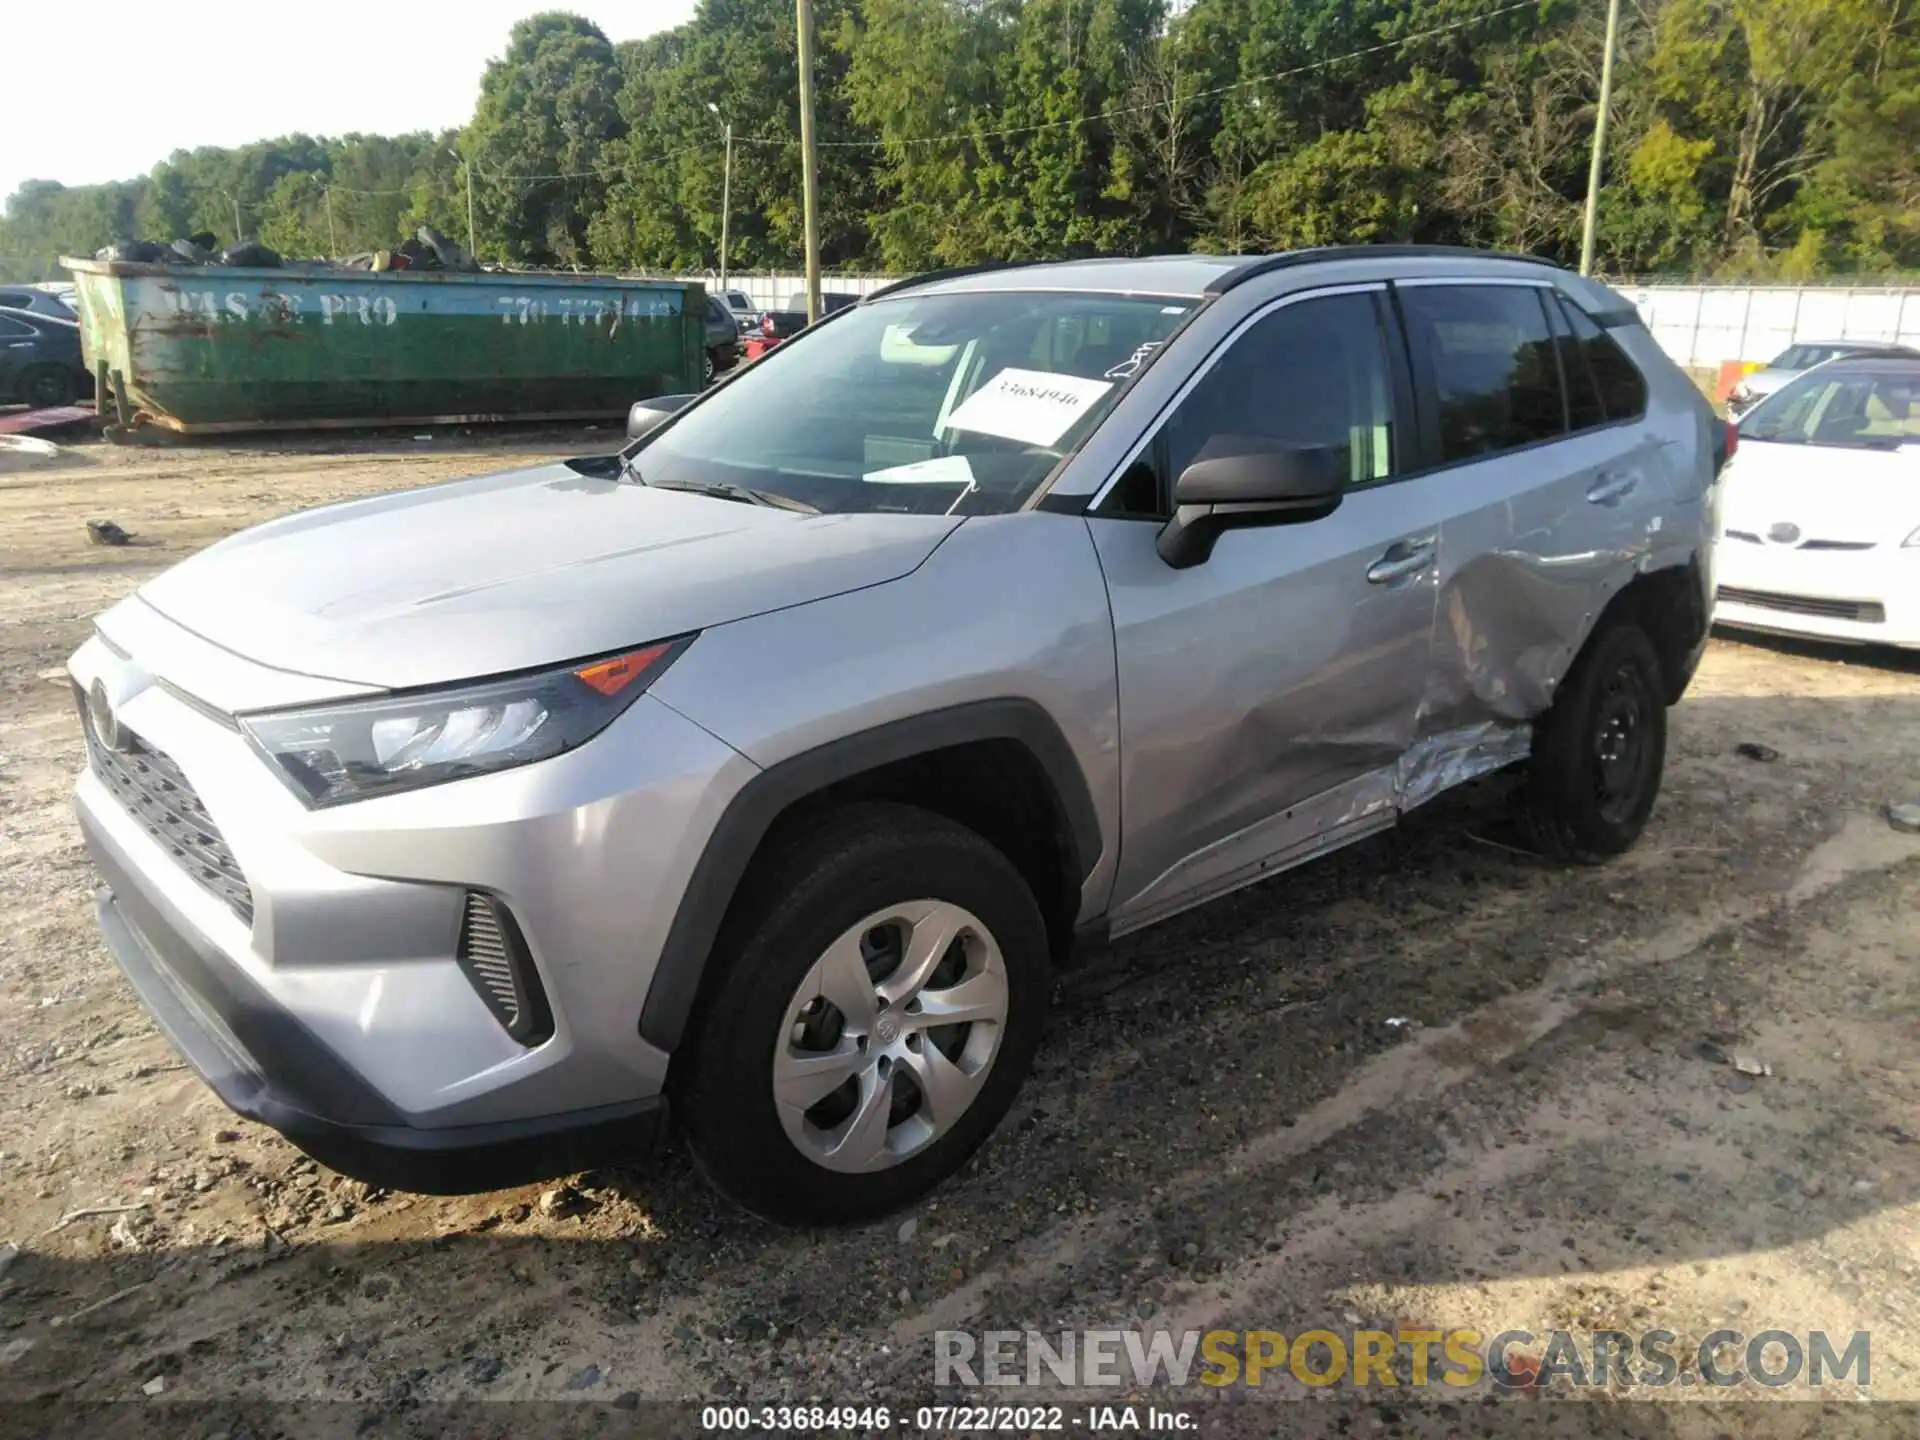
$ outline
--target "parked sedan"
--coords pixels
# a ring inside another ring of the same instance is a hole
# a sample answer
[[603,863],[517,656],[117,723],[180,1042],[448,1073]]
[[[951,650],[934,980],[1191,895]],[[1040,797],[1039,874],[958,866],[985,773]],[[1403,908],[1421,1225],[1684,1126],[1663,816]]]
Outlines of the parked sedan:
[[92,392],[92,378],[83,360],[78,323],[23,311],[0,311],[0,403],[23,403],[38,408],[64,406]]
[[1920,356],[1880,355],[1836,359],[1793,381],[1757,407],[1739,426],[1736,456],[1726,470],[1715,621],[1724,625],[1850,641],[1920,647]]
[[1776,357],[1765,367],[1743,378],[1732,390],[1727,399],[1728,414],[1735,416],[1741,415],[1806,371],[1833,359],[1851,355],[1869,355],[1881,353],[1911,353],[1907,348],[1891,342],[1867,340],[1797,342]]

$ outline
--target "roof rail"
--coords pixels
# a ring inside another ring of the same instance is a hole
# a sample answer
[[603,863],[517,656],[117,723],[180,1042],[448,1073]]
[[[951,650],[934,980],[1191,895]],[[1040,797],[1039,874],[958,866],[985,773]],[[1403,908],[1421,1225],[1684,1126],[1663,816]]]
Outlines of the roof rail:
[[965,276],[1055,262],[1035,260],[987,261],[929,271],[890,283],[870,292],[862,298],[862,303],[918,286]]
[[1555,269],[1563,268],[1553,261],[1532,255],[1484,250],[1461,246],[1410,244],[1363,244],[1316,247],[1257,258],[1216,278],[1206,286],[1205,293],[1215,297],[1260,276],[1278,270],[1325,262],[1359,259],[1475,258],[1525,262]]

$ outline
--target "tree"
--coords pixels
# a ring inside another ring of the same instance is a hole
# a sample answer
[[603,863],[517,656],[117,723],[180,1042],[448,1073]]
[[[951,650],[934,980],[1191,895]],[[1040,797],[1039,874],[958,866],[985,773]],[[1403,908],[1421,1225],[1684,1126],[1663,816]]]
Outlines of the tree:
[[473,166],[483,252],[536,264],[582,265],[589,259],[588,235],[597,200],[594,165],[604,147],[625,133],[617,105],[621,70],[612,44],[596,26],[579,16],[549,11],[514,24],[504,57],[487,65],[474,117],[462,137],[461,153]]

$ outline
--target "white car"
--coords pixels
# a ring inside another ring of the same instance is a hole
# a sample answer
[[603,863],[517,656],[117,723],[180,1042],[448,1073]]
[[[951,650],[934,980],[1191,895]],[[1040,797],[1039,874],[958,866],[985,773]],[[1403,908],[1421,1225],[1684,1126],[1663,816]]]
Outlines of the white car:
[[1913,354],[1911,349],[1896,342],[1876,340],[1834,340],[1795,343],[1760,369],[1743,377],[1728,395],[1727,408],[1730,415],[1739,416],[1807,371],[1830,360],[1850,355]]
[[1724,473],[1715,624],[1845,641],[1920,648],[1920,356],[1849,356],[1822,364],[1786,385],[1742,418],[1735,453]]

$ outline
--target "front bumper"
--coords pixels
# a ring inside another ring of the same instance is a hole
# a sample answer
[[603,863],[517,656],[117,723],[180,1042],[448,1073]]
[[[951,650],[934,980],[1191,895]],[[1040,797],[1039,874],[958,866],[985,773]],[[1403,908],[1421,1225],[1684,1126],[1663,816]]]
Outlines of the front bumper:
[[1849,643],[1913,648],[1920,645],[1920,550],[1884,545],[1858,550],[1824,551],[1779,547],[1726,538],[1719,543],[1713,623],[1723,626]]
[[[663,1097],[532,1119],[426,1129],[407,1125],[386,1101],[318,1041],[295,1017],[274,1004],[166,903],[143,892],[113,840],[83,816],[82,827],[89,852],[106,883],[96,894],[97,915],[107,946],[155,1020],[182,1057],[232,1110],[275,1129],[312,1156],[342,1174],[387,1188],[433,1194],[469,1193],[512,1186],[642,1155],[652,1148],[664,1130],[666,1107]],[[271,1074],[258,1056],[271,1056]]]
[[[717,813],[756,767],[670,709],[645,696],[588,745],[537,765],[320,811],[306,810],[237,729],[203,701],[213,693],[240,709],[270,681],[155,616],[110,614],[69,666],[83,693],[100,684],[149,767],[164,760],[200,822],[218,829],[223,861],[245,875],[241,898],[205,881],[176,830],[165,830],[92,765],[80,775],[75,798],[82,829],[105,883],[99,921],[114,956],[178,1049],[231,1108],[273,1126],[329,1166],[379,1185],[427,1191],[470,1191],[548,1177],[644,1149],[662,1122],[667,1059],[637,1028],[680,897]],[[551,1031],[524,1044],[512,1037],[461,963],[463,896],[489,895],[513,918],[551,1015]]]

